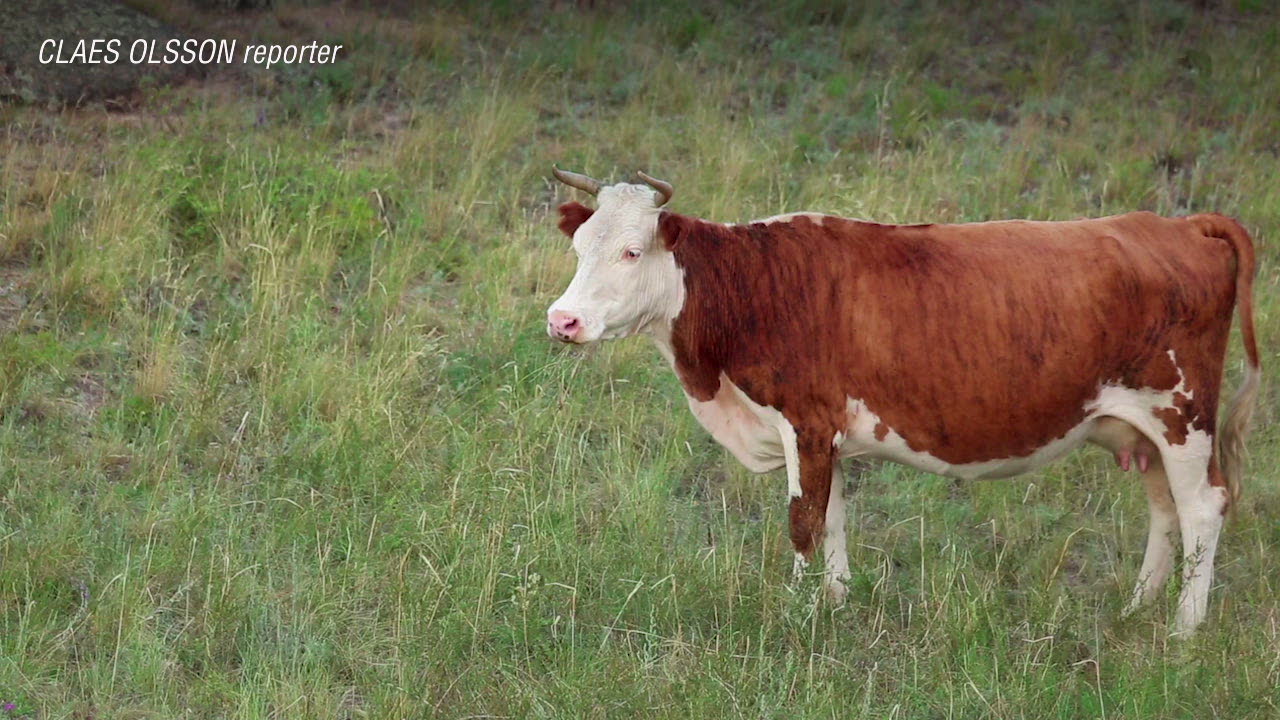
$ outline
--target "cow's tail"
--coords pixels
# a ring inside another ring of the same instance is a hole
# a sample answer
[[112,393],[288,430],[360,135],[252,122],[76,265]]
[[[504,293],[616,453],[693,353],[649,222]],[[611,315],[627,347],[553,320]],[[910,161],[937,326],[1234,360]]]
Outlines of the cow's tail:
[[1225,240],[1231,244],[1237,259],[1236,282],[1236,300],[1246,361],[1242,383],[1229,403],[1217,437],[1216,454],[1226,481],[1233,510],[1241,494],[1244,469],[1247,458],[1245,441],[1255,408],[1260,386],[1261,368],[1255,333],[1253,313],[1253,288],[1256,263],[1253,242],[1246,230],[1233,219],[1218,214],[1204,214],[1189,217],[1205,235]]

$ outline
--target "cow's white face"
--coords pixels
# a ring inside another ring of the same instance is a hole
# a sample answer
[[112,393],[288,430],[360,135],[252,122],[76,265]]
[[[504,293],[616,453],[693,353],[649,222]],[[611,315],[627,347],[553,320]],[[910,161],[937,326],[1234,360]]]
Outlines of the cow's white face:
[[570,285],[548,310],[548,334],[564,342],[584,343],[623,337],[664,324],[677,316],[684,299],[683,275],[676,265],[674,256],[657,237],[659,211],[654,189],[643,185],[620,184],[599,189],[597,209],[593,212],[572,204],[562,208],[561,230],[572,234],[578,265]]

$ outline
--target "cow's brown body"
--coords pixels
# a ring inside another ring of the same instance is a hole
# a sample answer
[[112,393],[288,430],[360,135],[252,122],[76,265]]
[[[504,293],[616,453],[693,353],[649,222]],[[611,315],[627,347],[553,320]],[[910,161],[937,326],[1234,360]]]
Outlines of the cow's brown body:
[[[1169,219],[1145,213],[1069,222],[1008,221],[955,225],[887,225],[829,217],[726,226],[664,212],[658,227],[684,273],[688,297],[671,333],[677,372],[689,395],[705,401],[716,395],[722,372],[757,403],[777,408],[796,428],[806,456],[825,452],[835,434],[846,429],[846,399],[861,398],[914,449],[955,465],[1028,455],[1079,425],[1087,404],[1105,384],[1170,391],[1182,381],[1193,391],[1179,411],[1161,418],[1171,443],[1185,437],[1187,425],[1210,432],[1215,427],[1224,356],[1236,294],[1236,254],[1229,242],[1204,234],[1205,218]],[[815,505],[823,505],[829,469],[814,468],[804,489]],[[797,546],[807,555],[821,526],[798,513]],[[1210,225],[1231,221],[1215,216]]]
[[818,223],[808,218],[777,224],[726,227],[668,214],[659,224],[685,275],[688,298],[672,329],[679,377],[691,395],[707,400],[717,391],[721,371],[759,403],[778,408],[795,425],[830,435],[843,429],[846,397],[862,398],[915,449],[957,464],[1029,454],[1079,424],[1085,404],[1103,383],[1171,390],[1180,380],[1167,352],[1172,348],[1197,395],[1186,410],[1199,428],[1213,428],[1224,353],[1235,297],[1235,256],[1229,243],[1202,235],[1191,221],[1143,214],[1074,222],[1046,223],[1015,221],[960,225],[893,226],[831,218]]
[[[798,552],[811,557],[829,519],[843,522],[843,501],[831,494],[841,455],[883,456],[952,475],[980,477],[1020,471],[1047,448],[1090,440],[1111,448],[1127,469],[1131,455],[1139,457],[1154,515],[1144,572],[1154,577],[1136,593],[1146,598],[1168,573],[1168,530],[1180,523],[1185,542],[1213,543],[1240,473],[1238,447],[1253,395],[1233,413],[1224,474],[1215,446],[1218,401],[1233,309],[1239,297],[1254,392],[1258,362],[1251,317],[1252,244],[1237,223],[1217,214],[1170,219],[1146,213],[1067,222],[1006,221],[957,225],[889,225],[807,214],[737,225],[716,224],[664,211],[656,219],[654,251],[672,253],[684,292],[673,317],[643,324],[668,354],[700,420],[742,458],[738,431],[725,427],[755,413],[757,434],[779,413],[780,447],[793,443],[800,483],[791,500],[792,538]],[[563,207],[561,228],[571,235],[593,212],[574,202]],[[1204,598],[1189,598],[1179,612],[1180,625],[1189,630],[1204,616]]]

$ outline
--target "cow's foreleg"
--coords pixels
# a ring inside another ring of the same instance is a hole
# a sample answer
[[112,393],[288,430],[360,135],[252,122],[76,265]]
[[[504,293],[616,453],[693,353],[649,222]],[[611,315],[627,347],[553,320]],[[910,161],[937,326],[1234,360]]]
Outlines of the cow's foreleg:
[[844,601],[847,591],[843,581],[850,577],[846,544],[846,521],[843,477],[838,458],[832,462],[829,499],[827,503],[823,544],[825,567],[824,581],[829,594],[835,602],[840,603]]
[[[802,569],[813,557],[818,542],[826,539],[826,523],[829,507],[836,456],[830,438],[822,439],[819,433],[805,430],[796,430],[796,445],[799,468],[800,494],[790,497],[790,534],[796,554],[796,569]],[[830,580],[829,568],[824,568],[824,577]],[[843,518],[843,506],[841,497],[839,513]]]

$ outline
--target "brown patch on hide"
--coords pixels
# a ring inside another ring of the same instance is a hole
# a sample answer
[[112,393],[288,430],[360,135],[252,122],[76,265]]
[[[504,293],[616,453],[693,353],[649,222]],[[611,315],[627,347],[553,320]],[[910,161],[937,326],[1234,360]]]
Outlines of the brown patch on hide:
[[570,202],[560,205],[558,209],[561,216],[558,227],[564,234],[572,238],[577,229],[593,214],[593,210],[577,202]]
[[1174,406],[1165,408],[1156,408],[1151,412],[1167,427],[1163,437],[1172,445],[1180,445],[1185,444],[1189,433],[1190,419],[1189,412],[1193,412],[1191,400],[1184,393],[1174,393]]
[[874,436],[877,441],[883,442],[888,434],[889,428],[884,422],[877,422],[877,423],[874,429]]

